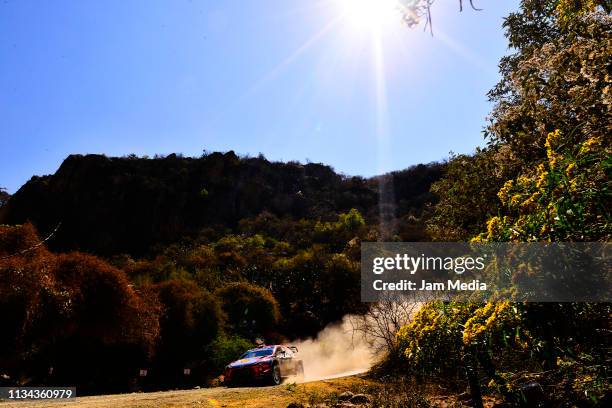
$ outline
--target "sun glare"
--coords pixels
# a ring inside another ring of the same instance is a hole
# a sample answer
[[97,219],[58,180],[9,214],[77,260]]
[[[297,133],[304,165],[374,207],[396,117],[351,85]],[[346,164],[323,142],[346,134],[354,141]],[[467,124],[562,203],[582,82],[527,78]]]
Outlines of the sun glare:
[[343,15],[349,23],[357,28],[364,29],[378,29],[382,26],[388,23],[393,19],[397,19],[400,5],[399,0],[339,0],[341,4]]

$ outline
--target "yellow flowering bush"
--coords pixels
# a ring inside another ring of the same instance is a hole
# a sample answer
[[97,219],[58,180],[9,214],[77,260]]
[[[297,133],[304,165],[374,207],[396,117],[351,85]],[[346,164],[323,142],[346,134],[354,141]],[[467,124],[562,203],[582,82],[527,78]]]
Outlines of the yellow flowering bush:
[[553,132],[548,133],[545,144],[547,155],[549,159],[549,160],[555,157],[555,152],[553,148],[553,144],[559,139],[560,135],[560,131],[561,130],[557,129]]
[[[609,130],[609,116],[611,103],[609,58],[612,4],[606,0],[560,0],[549,2],[521,1],[522,12],[513,14],[506,20],[512,45],[518,52],[502,61],[503,79],[489,95],[496,104],[486,131],[491,146],[472,157],[461,156],[450,161],[447,175],[431,190],[441,197],[435,208],[433,237],[439,240],[470,240],[474,242],[609,241],[612,235],[610,175],[612,166]],[[400,330],[397,336],[405,357],[415,369],[435,374],[453,367],[475,367],[471,380],[489,385],[487,391],[497,391],[516,406],[527,403],[521,389],[524,384],[535,380],[542,385],[551,403],[578,401],[577,406],[595,405],[609,395],[609,349],[606,342],[612,316],[610,305],[577,303],[515,303],[491,301],[487,303],[433,303],[425,305],[413,322]],[[527,275],[538,273],[537,269],[521,263],[516,270]]]
[[415,316],[411,323],[401,328],[397,334],[398,343],[411,367],[422,373],[440,373],[450,370],[454,370],[460,364],[462,345],[462,323],[466,321],[472,313],[478,306],[474,304],[453,302],[447,303],[437,301],[425,304]]
[[401,328],[397,334],[398,343],[410,366],[421,372],[438,374],[453,370],[462,365],[460,360],[465,348],[477,345],[484,345],[488,342],[499,351],[501,346],[505,347],[510,344],[519,344],[521,349],[526,348],[529,338],[526,331],[517,329],[521,322],[522,312],[520,306],[507,301],[491,301],[486,303],[460,302],[443,302],[438,301],[425,304],[415,316],[411,323]]
[[[583,304],[541,304],[491,300],[486,303],[433,302],[425,305],[410,324],[402,328],[397,334],[400,349],[412,368],[422,373],[445,374],[465,364],[460,356],[476,356],[493,361],[505,370],[488,371],[489,389],[505,394],[519,392],[521,377],[515,373],[527,364],[553,366],[562,344],[569,348],[578,333],[588,331],[580,326],[582,320],[592,322],[602,318],[599,309]],[[610,147],[599,137],[590,135],[578,143],[563,131],[553,130],[545,135],[546,153],[537,164],[504,183],[496,195],[502,205],[499,213],[488,218],[485,231],[473,238],[471,242],[580,241],[609,240],[612,234],[608,208],[610,200],[609,179],[612,164]],[[603,376],[594,376],[592,382],[586,374],[579,381],[580,389],[601,390],[594,385]],[[554,322],[555,329],[561,337],[550,337],[543,322]],[[533,273],[526,264],[523,273]],[[546,360],[553,357],[552,363]],[[559,368],[567,366],[562,363]]]
[[612,168],[611,149],[604,145],[601,137],[592,136],[575,146],[571,142],[571,138],[565,138],[564,133],[557,129],[547,134],[545,143],[546,151],[546,159],[537,165],[534,170],[521,175],[515,179],[507,181],[499,191],[498,196],[507,215],[491,217],[487,223],[487,231],[481,234],[476,241],[539,241],[572,240],[580,241],[609,239],[611,231],[611,220],[606,208],[610,203],[609,177]]
[[508,180],[500,190],[498,194],[499,199],[503,202],[507,201],[508,195],[510,191],[514,186],[514,180]]
[[511,340],[521,340],[518,335],[511,339],[511,334],[516,332],[516,328],[520,321],[520,312],[517,306],[506,300],[497,302],[490,301],[483,306],[477,309],[465,323],[462,335],[463,344],[468,345],[484,341],[486,337],[499,336],[503,337],[502,341],[507,343]]

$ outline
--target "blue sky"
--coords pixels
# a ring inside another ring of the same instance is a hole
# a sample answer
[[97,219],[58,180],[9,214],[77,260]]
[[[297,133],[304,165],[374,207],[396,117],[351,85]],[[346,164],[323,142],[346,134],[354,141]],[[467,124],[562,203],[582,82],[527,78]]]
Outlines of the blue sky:
[[497,62],[508,51],[501,27],[502,18],[518,7],[518,0],[475,0],[483,10],[458,12],[458,0],[438,0],[433,10],[434,32],[433,38],[420,27],[409,29],[386,13],[374,23],[347,7],[347,0],[154,0],[54,1],[0,0],[0,184],[13,193],[33,175],[52,174],[69,153],[104,153],[108,155],[181,153],[198,157],[203,149],[255,155],[261,152],[270,159],[323,162],[346,174],[369,176],[447,157],[449,152],[467,153],[483,143],[482,129],[491,107],[485,95],[498,79]]

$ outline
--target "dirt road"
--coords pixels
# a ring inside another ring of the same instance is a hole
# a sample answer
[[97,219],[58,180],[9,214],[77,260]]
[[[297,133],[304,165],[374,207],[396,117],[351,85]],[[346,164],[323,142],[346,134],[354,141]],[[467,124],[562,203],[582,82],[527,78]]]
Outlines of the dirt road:
[[220,387],[189,390],[109,395],[82,397],[78,397],[70,402],[52,401],[44,401],[0,402],[0,408],[40,408],[44,407],[57,408],[73,408],[77,407],[94,408],[165,408],[190,407],[217,408],[222,407],[235,408],[285,408],[290,402],[297,401],[304,403],[320,403],[323,396],[333,392],[339,393],[365,385],[368,381],[358,377],[345,377],[330,380],[326,380],[300,384],[288,384],[272,387],[255,387],[233,388]]

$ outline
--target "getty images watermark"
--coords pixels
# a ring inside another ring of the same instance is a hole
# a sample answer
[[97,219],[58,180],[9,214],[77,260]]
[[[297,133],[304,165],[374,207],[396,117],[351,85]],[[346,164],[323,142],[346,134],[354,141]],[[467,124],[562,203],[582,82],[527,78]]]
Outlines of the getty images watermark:
[[361,246],[361,297],[363,302],[372,302],[380,300],[433,299],[469,301],[484,301],[490,299],[510,299],[518,301],[556,302],[612,302],[612,276],[610,260],[610,243],[494,243],[486,244],[452,243],[388,243],[366,242]]

